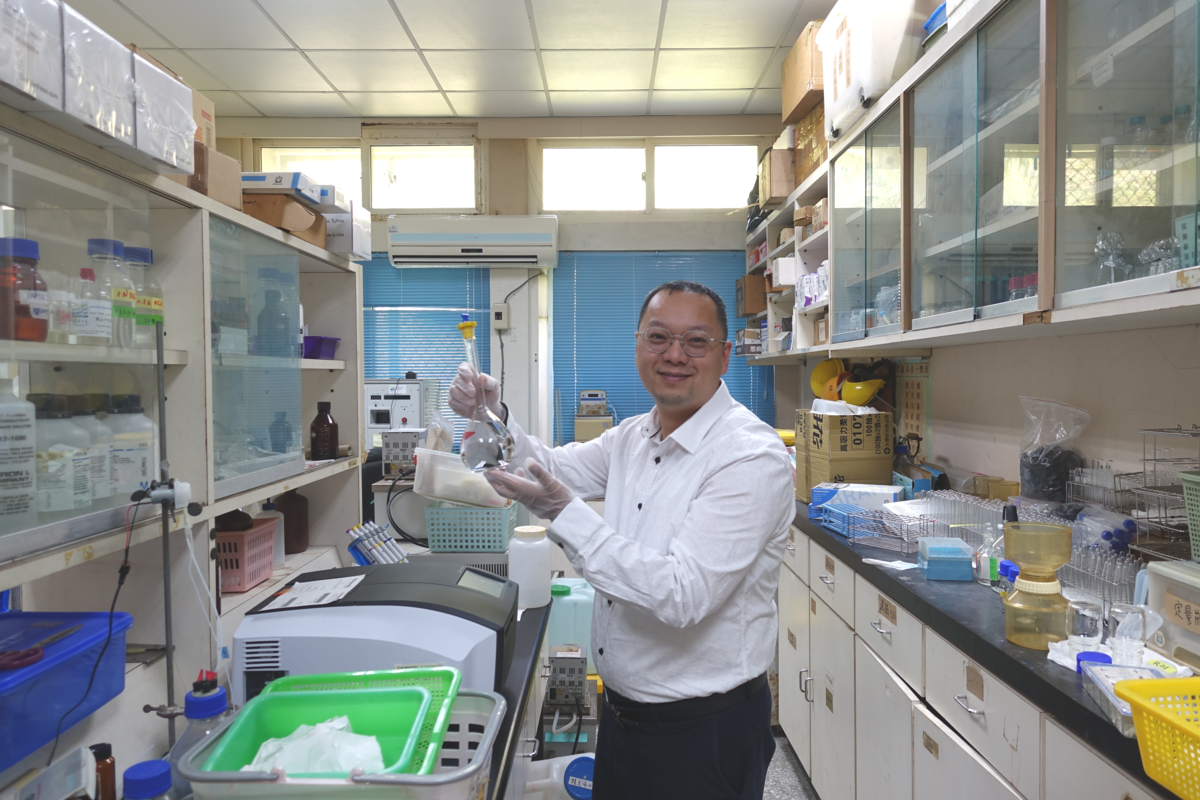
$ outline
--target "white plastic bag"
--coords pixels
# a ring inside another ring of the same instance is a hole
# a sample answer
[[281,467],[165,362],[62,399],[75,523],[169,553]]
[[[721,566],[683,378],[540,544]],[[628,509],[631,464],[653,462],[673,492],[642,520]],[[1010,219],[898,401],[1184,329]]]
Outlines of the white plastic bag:
[[436,408],[431,410],[430,417],[427,427],[426,445],[428,449],[451,453],[454,436],[454,429],[447,419]]
[[380,745],[374,736],[354,734],[348,717],[342,716],[314,725],[301,725],[290,735],[281,739],[268,739],[262,743],[254,759],[249,765],[242,767],[242,771],[269,771],[277,767],[290,774],[323,773],[348,773],[359,767],[366,773],[377,773],[384,769]]
[[1090,423],[1090,415],[1085,411],[1059,402],[1022,396],[1020,402],[1025,424],[1021,446],[1020,467],[1021,496],[1031,498],[1048,500],[1061,503],[1065,501],[1066,485],[1072,471],[1082,465],[1082,458],[1070,447]]

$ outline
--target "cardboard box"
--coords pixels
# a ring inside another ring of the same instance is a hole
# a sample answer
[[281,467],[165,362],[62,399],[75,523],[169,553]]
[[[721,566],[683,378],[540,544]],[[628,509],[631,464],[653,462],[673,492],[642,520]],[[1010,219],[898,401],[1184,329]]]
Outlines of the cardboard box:
[[735,294],[736,316],[744,317],[759,313],[766,310],[766,278],[761,275],[747,275],[735,281]]
[[759,164],[759,206],[764,207],[776,205],[784,201],[795,188],[795,150],[775,150],[768,150]]
[[195,168],[192,175],[167,175],[169,179],[231,207],[241,210],[241,165],[237,160],[208,147],[198,140],[193,140],[193,147]]
[[300,172],[243,172],[242,177],[242,193],[263,194],[286,194],[313,205],[319,204],[321,200],[320,191],[317,184]]
[[794,209],[793,216],[793,222],[796,228],[810,225],[815,211],[814,206],[798,206]]
[[353,212],[350,202],[340,190],[333,185],[316,185],[320,200],[316,206],[317,210],[326,214],[349,214]]
[[64,58],[62,6],[59,0],[6,0],[0,7],[0,32],[6,44],[0,48],[0,102],[25,111],[62,111],[64,100]]
[[795,179],[796,185],[800,185],[827,159],[828,149],[825,133],[825,117],[823,104],[817,104],[796,127],[796,142]]
[[752,329],[738,330],[735,334],[735,356],[760,355],[763,350],[763,340],[761,336],[761,329],[757,328]]
[[829,415],[806,412],[803,417],[798,413],[797,424],[804,427],[797,430],[797,441],[803,440],[811,458],[820,457],[831,460],[861,460],[874,459],[886,461],[890,465],[893,454],[893,421],[891,412],[856,415]]
[[350,213],[325,214],[327,225],[327,238],[325,248],[331,252],[344,255],[351,260],[368,261],[372,258],[371,247],[371,224],[370,213],[361,207],[355,207],[353,203],[349,203],[352,209]]
[[817,31],[821,28],[822,20],[815,20],[808,23],[787,55],[782,66],[782,122],[787,123],[797,123],[815,107],[823,102],[822,56],[815,42]]
[[858,506],[869,511],[881,511],[884,503],[896,502],[903,499],[903,488],[891,485],[891,474],[889,470],[884,482],[872,481],[831,480],[812,484],[809,514],[809,519],[820,519],[822,506],[827,503],[846,503]]
[[816,205],[812,207],[812,218],[811,225],[814,232],[826,227],[828,223],[828,205],[827,198],[822,198]]
[[575,416],[575,442],[585,442],[598,438],[606,431],[612,428],[613,421],[611,416]]
[[828,317],[822,317],[814,321],[814,345],[824,345],[828,343]]
[[245,213],[270,225],[279,228],[321,248],[326,247],[327,231],[326,218],[311,206],[298,200],[291,196],[279,194],[242,194],[242,208]]

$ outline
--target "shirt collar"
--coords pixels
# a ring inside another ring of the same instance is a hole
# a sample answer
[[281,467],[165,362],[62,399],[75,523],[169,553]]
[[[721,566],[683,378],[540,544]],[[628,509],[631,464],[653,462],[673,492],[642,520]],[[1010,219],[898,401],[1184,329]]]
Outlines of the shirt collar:
[[[690,418],[667,438],[673,440],[690,453],[694,453],[712,427],[723,415],[734,402],[724,381],[722,380],[718,389],[710,399]],[[642,433],[647,439],[657,436],[662,427],[657,407],[649,414],[642,428]]]

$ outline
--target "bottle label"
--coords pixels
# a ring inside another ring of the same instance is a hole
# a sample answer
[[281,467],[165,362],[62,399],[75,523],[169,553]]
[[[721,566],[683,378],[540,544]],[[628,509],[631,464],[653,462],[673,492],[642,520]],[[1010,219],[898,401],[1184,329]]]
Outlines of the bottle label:
[[46,320],[50,320],[50,306],[48,293],[43,291],[27,290],[19,290],[19,299],[20,303],[28,306],[30,311],[30,316],[35,319]]
[[92,501],[91,460],[91,447],[87,448],[71,448],[73,467],[72,491],[73,505],[75,509],[86,508],[90,506]]
[[146,295],[138,295],[136,301],[136,307],[139,309],[145,309],[148,311],[153,308],[154,298]]
[[116,491],[120,493],[136,491],[147,487],[152,477],[153,467],[152,459],[153,435],[150,431],[133,431],[119,434],[114,437],[110,458]]
[[54,448],[44,451],[39,451],[36,455],[36,492],[38,512],[50,512],[74,509],[74,471],[73,452],[67,452]]
[[37,467],[34,439],[34,423],[32,414],[24,413],[0,414],[0,519],[5,519],[11,525],[16,517],[36,514],[35,476]]
[[72,323],[73,307],[75,296],[70,292],[59,290],[48,290],[50,316],[49,321],[51,330],[68,331]]
[[139,295],[137,302],[137,311],[136,324],[140,326],[149,326],[153,327],[156,323],[163,320],[163,302],[162,298]]
[[122,287],[113,287],[110,296],[114,303],[127,303],[131,305],[136,305],[137,299],[137,294],[135,290]]
[[132,319],[136,320],[137,314],[136,309],[132,306],[119,305],[114,303],[111,311],[113,319]]
[[112,332],[112,306],[110,302],[104,300],[84,299],[74,303],[72,319],[74,331],[77,335],[110,339]]
[[99,443],[93,445],[90,449],[91,490],[93,499],[98,499],[110,497],[112,493],[112,478],[110,461],[112,445],[108,443]]

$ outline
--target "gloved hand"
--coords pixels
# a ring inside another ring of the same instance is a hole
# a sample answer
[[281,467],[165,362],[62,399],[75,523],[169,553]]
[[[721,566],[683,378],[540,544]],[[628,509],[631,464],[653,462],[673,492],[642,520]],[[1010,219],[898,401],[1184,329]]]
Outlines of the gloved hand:
[[457,373],[450,387],[448,401],[451,409],[461,417],[469,419],[474,413],[477,403],[477,393],[481,388],[484,393],[487,406],[500,420],[505,421],[506,416],[500,401],[500,383],[493,377],[487,374],[476,374],[466,362],[459,364]]
[[496,469],[485,470],[483,474],[496,491],[502,496],[516,501],[526,506],[535,515],[553,521],[574,498],[573,493],[533,458],[528,458],[525,469],[518,469],[515,474]]

